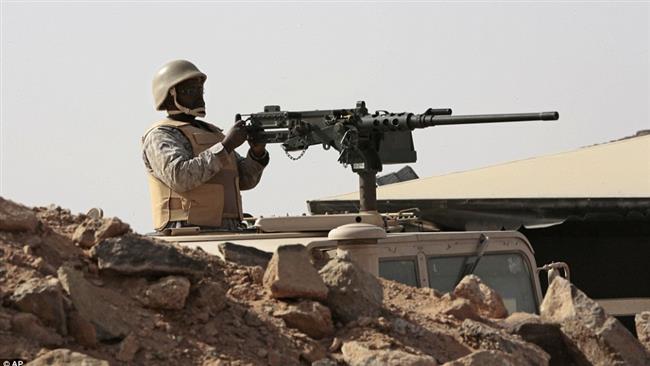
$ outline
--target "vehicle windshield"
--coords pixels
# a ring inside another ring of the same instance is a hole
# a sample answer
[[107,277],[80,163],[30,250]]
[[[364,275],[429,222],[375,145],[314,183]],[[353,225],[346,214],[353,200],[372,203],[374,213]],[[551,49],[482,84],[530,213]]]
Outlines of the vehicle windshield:
[[[482,281],[500,294],[509,313],[520,311],[532,313],[536,313],[536,303],[533,289],[531,271],[525,260],[520,254],[512,253],[504,253],[500,254],[485,254],[479,262],[474,272]],[[430,287],[434,288],[442,292],[449,292],[453,290],[460,276],[465,260],[472,256],[451,256],[447,257],[427,257],[427,273]],[[419,287],[421,282],[418,275],[417,260],[413,258],[385,259],[380,260],[379,267],[379,273],[381,277],[413,286]]]

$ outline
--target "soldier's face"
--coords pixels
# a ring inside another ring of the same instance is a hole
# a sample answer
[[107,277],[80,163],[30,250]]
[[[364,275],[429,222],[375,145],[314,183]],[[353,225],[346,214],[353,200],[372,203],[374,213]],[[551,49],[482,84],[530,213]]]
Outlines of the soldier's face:
[[205,107],[205,104],[203,96],[204,89],[203,88],[204,82],[199,78],[194,79],[190,79],[182,82],[176,85],[177,101],[183,106],[192,109],[201,107]]

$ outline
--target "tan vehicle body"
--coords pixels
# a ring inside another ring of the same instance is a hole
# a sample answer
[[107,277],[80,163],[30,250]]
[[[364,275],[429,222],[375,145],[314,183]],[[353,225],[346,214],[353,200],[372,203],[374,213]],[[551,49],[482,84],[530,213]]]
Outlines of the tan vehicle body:
[[[500,266],[476,274],[501,292],[509,312],[520,311],[537,312],[542,296],[537,266],[531,245],[521,233],[514,231],[456,232],[408,232],[388,233],[377,224],[384,222],[381,216],[369,214],[354,214],[271,218],[258,220],[256,226],[259,230],[273,232],[241,233],[200,233],[193,235],[164,236],[158,238],[185,246],[195,248],[199,247],[208,253],[221,256],[219,245],[227,242],[250,247],[273,253],[279,246],[289,244],[301,244],[309,248],[315,258],[325,255],[334,256],[337,250],[344,250],[365,270],[377,276],[395,280],[414,286],[436,288],[441,291],[448,291],[455,283],[461,269],[460,262],[466,258],[474,258],[481,249],[482,240],[488,238],[483,247],[483,256],[476,269],[481,270],[481,263],[487,263],[492,258],[500,258],[513,262],[518,279],[512,280],[503,277],[508,277],[508,271],[499,271]],[[446,276],[437,277],[435,261],[452,261],[456,264]],[[340,231],[357,222],[369,223],[370,231]],[[444,277],[443,289],[431,282]],[[512,282],[520,289],[501,288]],[[488,277],[494,272],[500,272],[493,282]],[[403,270],[410,274],[405,281]]]

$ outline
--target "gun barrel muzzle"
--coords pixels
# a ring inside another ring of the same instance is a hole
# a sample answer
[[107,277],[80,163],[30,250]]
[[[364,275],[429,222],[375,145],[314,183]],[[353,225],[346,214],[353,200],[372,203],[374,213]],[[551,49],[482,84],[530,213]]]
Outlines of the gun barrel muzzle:
[[527,113],[499,114],[473,115],[465,115],[449,116],[445,115],[427,116],[418,116],[421,121],[421,125],[425,127],[440,125],[471,124],[480,123],[518,122],[545,120],[559,120],[559,113],[555,111],[551,112]]

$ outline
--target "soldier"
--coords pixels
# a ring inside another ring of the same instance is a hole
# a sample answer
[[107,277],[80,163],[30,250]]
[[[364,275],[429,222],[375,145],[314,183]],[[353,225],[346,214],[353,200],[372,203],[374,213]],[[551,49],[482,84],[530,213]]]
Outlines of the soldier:
[[207,76],[188,60],[175,60],[164,65],[155,75],[153,81],[153,92],[156,110],[167,110],[167,118],[151,126],[142,137],[143,159],[146,167],[151,195],[154,226],[157,231],[188,226],[198,226],[204,229],[217,229],[236,230],[241,227],[242,212],[240,191],[256,187],[270,158],[264,144],[256,144],[249,141],[250,148],[245,159],[234,151],[248,139],[243,120],[238,122],[224,135],[218,127],[196,119],[205,116],[205,103],[203,97],[203,86]]

